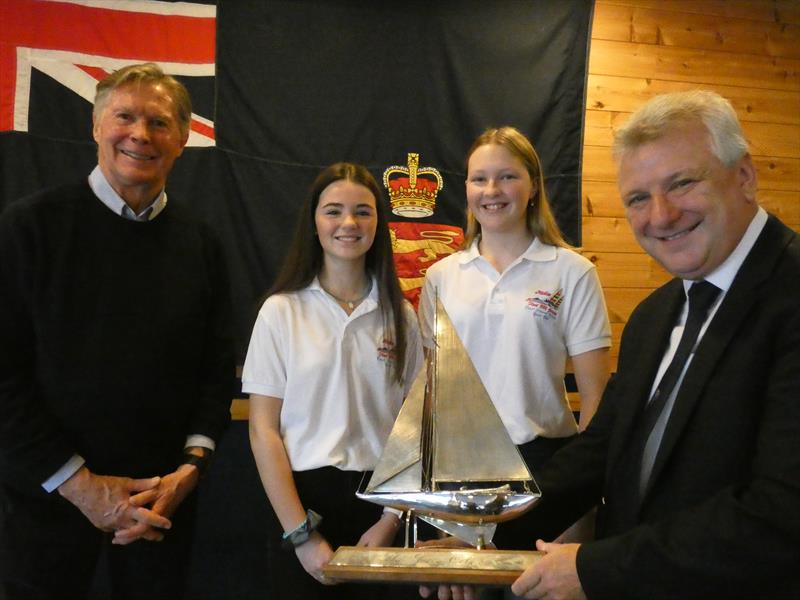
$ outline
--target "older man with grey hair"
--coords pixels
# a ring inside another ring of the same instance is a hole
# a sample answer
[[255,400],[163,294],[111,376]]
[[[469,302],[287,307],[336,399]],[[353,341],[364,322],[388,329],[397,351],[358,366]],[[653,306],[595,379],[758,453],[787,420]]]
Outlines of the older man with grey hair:
[[193,491],[228,420],[234,366],[226,269],[221,246],[212,231],[182,205],[167,201],[166,179],[189,137],[191,102],[184,86],[152,63],[124,67],[98,83],[92,131],[98,146],[98,167],[81,182],[44,191],[10,205],[0,217],[0,450],[0,596],[8,600],[85,597],[101,552],[107,554],[113,598],[180,598],[193,532]]

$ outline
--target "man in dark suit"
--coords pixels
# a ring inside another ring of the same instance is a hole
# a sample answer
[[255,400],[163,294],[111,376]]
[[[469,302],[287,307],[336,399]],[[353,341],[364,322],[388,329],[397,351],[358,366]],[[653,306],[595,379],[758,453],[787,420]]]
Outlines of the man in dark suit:
[[[545,556],[514,581],[512,591],[529,599],[628,598],[799,598],[800,590],[800,242],[797,235],[759,207],[756,201],[756,175],[736,114],[728,102],[712,92],[687,92],[656,97],[636,112],[617,134],[614,153],[619,165],[619,185],[628,219],[641,246],[676,277],[637,306],[623,333],[618,368],[588,429],[535,474],[543,496],[531,515],[536,518],[531,535],[551,540],[591,506],[599,504],[596,541],[574,544],[535,542]],[[701,312],[690,308],[699,297],[692,289],[707,289],[716,288]],[[472,589],[440,588],[440,597],[473,597]]]
[[[579,544],[535,543],[545,556],[521,575],[511,589],[526,598],[568,599],[585,598],[800,598],[800,242],[797,235],[759,207],[756,201],[756,175],[741,128],[731,105],[717,94],[697,91],[656,97],[636,112],[617,134],[614,153],[619,165],[619,185],[628,220],[641,246],[676,277],[636,307],[623,333],[617,374],[609,383],[599,409],[587,430],[562,450],[535,475],[544,496],[534,510],[532,535],[551,540],[591,506],[599,504],[596,541]],[[472,597],[472,590],[440,588],[440,597]],[[702,310],[692,308],[706,294],[695,290],[713,290]]]
[[[619,168],[619,187],[628,220],[641,247],[676,277],[637,306],[623,332],[617,371],[588,430],[536,474],[544,499],[534,510],[539,527],[531,534],[550,540],[593,505],[599,504],[596,541],[578,544],[535,543],[546,555],[520,576],[511,589],[526,598],[800,598],[800,242],[797,235],[756,203],[756,173],[732,105],[715,93],[698,91],[658,96],[639,109],[616,135],[614,152]],[[687,321],[686,292],[703,280],[719,288],[698,323],[700,334],[689,359],[675,368],[674,382],[658,402],[669,368]]]
[[[728,102],[712,92],[689,92],[656,97],[636,112],[617,134],[614,153],[619,165],[619,185],[628,219],[641,246],[676,277],[637,306],[623,333],[618,368],[588,429],[535,474],[543,495],[533,512],[537,548],[546,555],[517,579],[511,590],[527,598],[568,599],[587,598],[799,598],[800,590],[800,243],[796,234],[760,208],[756,201],[756,175],[736,114]],[[592,506],[599,504],[596,541],[579,544],[546,543]],[[687,308],[698,296],[691,290],[708,288],[717,287],[702,312]],[[453,588],[453,597],[472,597],[471,589]],[[694,328],[699,337],[684,335]],[[452,590],[440,588],[440,598]]]
[[185,87],[154,64],[125,66],[97,84],[92,131],[98,146],[98,167],[80,182],[44,191],[10,205],[0,217],[0,531],[0,599],[85,598],[101,551],[106,553],[113,598],[180,598],[193,533],[194,487],[228,420],[234,365],[225,261],[217,237],[187,207],[166,198],[165,181],[190,136],[191,103]]

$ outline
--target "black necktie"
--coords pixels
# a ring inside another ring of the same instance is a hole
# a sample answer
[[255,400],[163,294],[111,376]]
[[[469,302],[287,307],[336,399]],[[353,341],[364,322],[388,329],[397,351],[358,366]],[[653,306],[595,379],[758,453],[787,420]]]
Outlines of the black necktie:
[[[649,439],[653,433],[653,429],[664,409],[668,400],[674,389],[696,344],[699,333],[711,307],[720,292],[719,288],[705,280],[692,285],[688,291],[689,311],[686,323],[676,351],[669,365],[663,375],[653,395],[644,409],[637,423],[631,450],[636,458],[637,465],[633,472],[635,481],[644,488],[645,481],[639,482],[643,455]],[[644,477],[650,477],[648,472]]]

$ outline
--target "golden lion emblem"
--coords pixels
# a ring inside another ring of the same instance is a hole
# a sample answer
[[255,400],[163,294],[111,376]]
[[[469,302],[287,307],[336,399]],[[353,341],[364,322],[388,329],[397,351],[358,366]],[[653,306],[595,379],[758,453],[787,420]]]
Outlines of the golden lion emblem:
[[423,263],[436,261],[438,256],[453,254],[457,249],[452,245],[455,238],[460,237],[458,232],[443,230],[429,230],[420,232],[420,239],[410,239],[398,238],[394,230],[390,228],[390,235],[393,250],[395,254],[406,254],[422,250],[424,255],[418,258],[419,262]]

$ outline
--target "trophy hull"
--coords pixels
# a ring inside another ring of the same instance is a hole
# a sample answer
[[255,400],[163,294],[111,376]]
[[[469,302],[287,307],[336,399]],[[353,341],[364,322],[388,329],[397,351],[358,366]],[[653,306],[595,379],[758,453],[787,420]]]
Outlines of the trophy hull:
[[478,524],[503,522],[517,517],[533,507],[540,497],[540,494],[511,492],[504,490],[473,490],[465,491],[407,492],[357,493],[358,497],[373,503],[404,510],[412,510],[418,514],[445,520],[468,524]]

